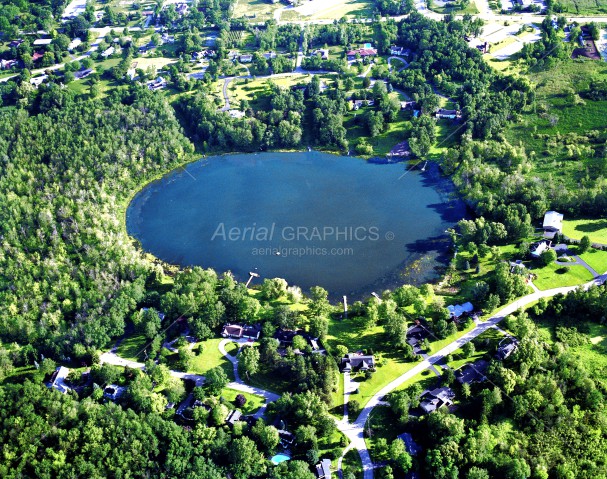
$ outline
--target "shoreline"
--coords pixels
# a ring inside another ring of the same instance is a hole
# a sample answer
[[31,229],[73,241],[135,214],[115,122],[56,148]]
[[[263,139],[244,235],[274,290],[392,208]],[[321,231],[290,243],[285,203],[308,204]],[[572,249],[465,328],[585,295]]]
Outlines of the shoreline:
[[[356,300],[364,300],[370,297],[372,292],[379,292],[389,289],[394,289],[405,284],[419,286],[426,283],[437,284],[443,279],[451,257],[448,249],[449,243],[441,225],[440,231],[437,230],[424,239],[407,244],[401,262],[390,271],[362,288],[345,293],[349,297]],[[135,198],[156,182],[178,173],[192,163],[238,155],[255,156],[258,152],[221,152],[213,155],[197,155],[189,161],[181,164],[166,172],[156,175],[131,194],[121,203],[123,226],[128,237],[140,254],[153,264],[159,265],[171,276],[179,270],[190,267],[199,266],[206,269],[210,266],[174,263],[163,260],[145,249],[137,238],[130,233],[128,226],[128,210]],[[460,219],[470,217],[470,211],[450,177],[443,174],[437,162],[428,161],[426,169],[418,172],[424,187],[431,187],[436,191],[445,209],[441,214],[446,216],[443,222],[455,223]],[[313,153],[328,154],[341,158],[356,159],[375,164],[377,162],[358,156],[346,156],[341,153],[302,149],[303,150],[276,150],[260,152],[264,154],[281,153]],[[415,160],[400,161],[408,172],[416,168],[421,161]],[[344,293],[329,292],[329,297],[333,300],[341,299]],[[215,271],[220,275],[226,271]],[[448,215],[457,215],[457,219]]]

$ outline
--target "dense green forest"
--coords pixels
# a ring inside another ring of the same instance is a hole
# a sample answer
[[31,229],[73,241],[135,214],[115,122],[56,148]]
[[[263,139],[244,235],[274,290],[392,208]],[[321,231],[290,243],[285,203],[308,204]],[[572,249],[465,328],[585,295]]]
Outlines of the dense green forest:
[[47,112],[32,116],[22,109],[0,112],[1,202],[3,206],[0,216],[2,243],[0,262],[0,302],[6,314],[0,326],[4,341],[34,344],[40,351],[52,355],[69,354],[77,344],[80,350],[105,346],[111,338],[123,333],[126,317],[142,298],[149,264],[143,261],[126,234],[121,216],[124,212],[125,202],[137,188],[152,178],[189,159],[193,149],[182,133],[172,110],[163,99],[152,95],[145,89],[135,89],[130,93],[118,94],[103,101],[72,102],[66,95],[59,104],[47,105],[45,94],[39,96],[39,105]]

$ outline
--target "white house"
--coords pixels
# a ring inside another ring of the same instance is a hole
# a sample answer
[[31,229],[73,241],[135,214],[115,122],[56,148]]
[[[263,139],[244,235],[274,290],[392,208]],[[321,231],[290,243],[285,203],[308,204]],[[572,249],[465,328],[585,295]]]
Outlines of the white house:
[[64,394],[71,390],[71,389],[65,382],[69,374],[69,369],[60,365],[53,374],[49,383],[49,387],[55,389]]
[[561,233],[562,231],[563,214],[561,214],[555,211],[549,211],[545,213],[543,224],[544,231],[549,232],[557,232]]
[[539,258],[543,252],[547,251],[550,247],[551,245],[551,241],[546,240],[536,243],[532,244],[530,248],[530,253],[532,257]]

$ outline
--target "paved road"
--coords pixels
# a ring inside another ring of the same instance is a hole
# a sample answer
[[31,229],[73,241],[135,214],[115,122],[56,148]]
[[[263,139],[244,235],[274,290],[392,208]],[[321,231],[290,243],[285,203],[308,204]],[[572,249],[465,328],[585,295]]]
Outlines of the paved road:
[[[239,391],[264,397],[266,402],[255,414],[256,417],[261,417],[264,413],[268,403],[275,401],[280,397],[279,395],[265,390],[244,384],[238,376],[238,380],[228,383],[227,387]],[[122,358],[112,352],[105,352],[100,357],[100,364],[107,363],[109,364],[143,370],[146,366],[142,363]],[[172,370],[170,370],[170,374],[181,379],[190,379],[195,381],[196,386],[200,386],[204,383],[205,377],[201,375]],[[228,359],[233,356],[227,355]]]
[[[446,356],[452,353],[490,328],[494,327],[505,318],[519,309],[542,298],[546,298],[561,294],[565,294],[574,290],[578,287],[562,287],[544,291],[535,292],[521,298],[506,306],[486,321],[478,325],[471,331],[446,346],[442,349],[416,365],[411,369],[388,384],[372,397],[364,407],[355,422],[351,423],[345,418],[337,422],[339,430],[346,435],[350,441],[350,445],[344,453],[352,448],[356,448],[361,458],[363,467],[364,479],[373,479],[374,466],[369,454],[363,435],[364,428],[374,408],[380,404],[385,396],[413,377],[427,369],[432,367]],[[603,284],[607,279],[606,273],[579,287],[585,288],[595,285]],[[337,464],[341,467],[341,457]]]

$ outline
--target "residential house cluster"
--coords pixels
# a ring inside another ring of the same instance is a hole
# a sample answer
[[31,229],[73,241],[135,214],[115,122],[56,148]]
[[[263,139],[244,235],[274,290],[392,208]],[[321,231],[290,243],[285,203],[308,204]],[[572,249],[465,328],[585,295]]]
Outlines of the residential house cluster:
[[255,340],[259,339],[260,334],[262,329],[260,324],[252,324],[254,325],[242,324],[226,323],[223,328],[221,335],[225,338],[242,339]]
[[358,49],[347,51],[347,59],[350,61],[357,59],[358,57],[363,58],[371,58],[377,56],[378,51],[374,48],[362,48]]
[[339,366],[340,372],[358,372],[375,371],[375,359],[374,355],[368,355],[360,352],[358,353],[350,353],[345,355],[341,360]]

